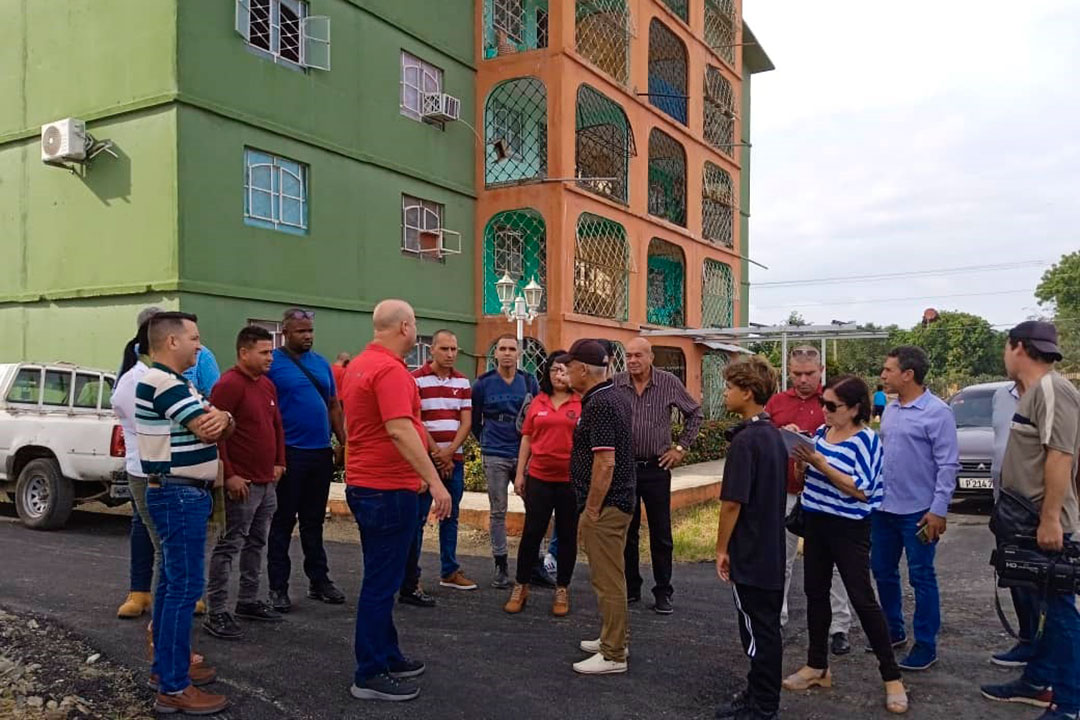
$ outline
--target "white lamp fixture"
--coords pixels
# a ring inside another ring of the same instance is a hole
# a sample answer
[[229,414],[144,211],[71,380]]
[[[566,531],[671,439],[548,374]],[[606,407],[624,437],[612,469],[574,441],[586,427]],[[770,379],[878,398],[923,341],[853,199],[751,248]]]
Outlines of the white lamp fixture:
[[[508,321],[516,323],[516,334],[519,350],[524,342],[523,332],[525,323],[531,324],[538,314],[543,298],[543,287],[536,281],[535,276],[522,290],[522,294],[517,294],[517,282],[506,272],[501,279],[495,282],[497,294],[502,310]],[[518,365],[520,369],[523,356],[519,353]]]

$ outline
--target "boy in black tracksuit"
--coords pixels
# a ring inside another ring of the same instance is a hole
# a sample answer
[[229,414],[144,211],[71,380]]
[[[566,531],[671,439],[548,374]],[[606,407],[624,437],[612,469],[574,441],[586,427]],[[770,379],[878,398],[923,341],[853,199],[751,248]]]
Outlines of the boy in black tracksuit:
[[763,407],[776,388],[776,375],[767,361],[759,355],[732,364],[725,370],[725,401],[728,409],[744,419],[729,431],[730,446],[727,454],[720,498],[721,508],[718,526],[716,567],[721,580],[732,583],[743,647],[751,662],[747,688],[717,712],[717,717],[739,720],[770,720],[778,717],[782,666],[781,612],[785,570],[785,509],[788,454],[779,430],[770,421]]

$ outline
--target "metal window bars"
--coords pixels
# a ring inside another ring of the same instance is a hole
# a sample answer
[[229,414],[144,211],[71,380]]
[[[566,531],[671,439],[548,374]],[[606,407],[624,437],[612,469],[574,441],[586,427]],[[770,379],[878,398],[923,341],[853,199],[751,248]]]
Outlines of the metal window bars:
[[658,368],[669,372],[675,375],[685,386],[686,380],[686,360],[682,350],[676,347],[658,346],[653,347],[654,360],[653,365]]
[[484,0],[484,58],[489,59],[548,47],[548,0]]
[[648,187],[648,213],[678,225],[686,227],[686,156],[682,145],[673,138],[654,127],[649,136]]
[[588,213],[582,213],[577,224],[574,270],[574,288],[573,305],[575,313],[624,321],[628,318],[630,255],[625,229],[619,223]]
[[706,259],[703,265],[702,288],[702,327],[732,327],[734,323],[734,312],[735,290],[732,271],[728,264],[712,259]]
[[621,342],[615,341],[611,341],[612,350],[611,367],[612,372],[618,373],[628,371],[625,346]]
[[727,408],[724,400],[725,382],[724,374],[729,358],[726,353],[718,351],[710,351],[702,357],[702,400],[703,414],[707,420],[719,420],[727,414]]
[[485,106],[485,183],[487,187],[501,184],[544,178],[547,173],[547,104],[546,89],[542,81],[534,77],[509,80],[498,85],[491,91]]
[[681,327],[685,325],[685,262],[682,250],[676,245],[654,237],[649,243],[647,266],[647,323],[671,327]]
[[576,174],[578,186],[595,193],[625,203],[628,197],[627,175],[630,157],[636,155],[633,133],[628,119],[621,106],[587,85],[581,85],[578,90],[576,110]]
[[687,49],[681,40],[661,22],[655,18],[650,22],[649,37],[648,87],[649,103],[684,125],[688,125],[688,106]]
[[734,223],[737,205],[732,178],[725,170],[707,161],[704,166],[704,176],[702,202],[702,236],[707,241],[730,248],[734,247]]
[[685,22],[689,22],[689,0],[662,0],[663,4],[667,6],[672,12]]
[[446,262],[443,253],[424,252],[422,234],[443,230],[444,205],[402,194],[402,242],[401,251],[406,254],[418,256],[423,259],[441,262]]
[[704,28],[704,36],[706,44],[729,64],[734,68],[736,64],[736,52],[738,19],[736,15],[735,0],[705,0],[704,13],[705,17]]
[[[547,352],[543,344],[537,339],[530,337],[524,337],[523,342],[521,364],[522,369],[534,375],[539,381],[547,356]],[[497,341],[491,344],[486,355],[486,371],[494,370],[497,366],[495,352]]]
[[632,16],[626,0],[576,0],[575,31],[575,44],[577,52],[619,83],[625,85],[629,82],[630,39],[634,32]]
[[502,211],[491,218],[485,227],[483,250],[483,314],[496,315],[503,313],[494,283],[508,273],[516,282],[515,296],[522,293],[526,284],[535,279],[546,291],[542,295],[539,312],[546,312],[548,297],[546,279],[547,263],[545,223],[540,213],[530,208]]
[[704,116],[704,137],[707,142],[722,153],[733,156],[736,110],[735,95],[731,82],[724,76],[719,68],[710,65],[706,67],[703,110]]

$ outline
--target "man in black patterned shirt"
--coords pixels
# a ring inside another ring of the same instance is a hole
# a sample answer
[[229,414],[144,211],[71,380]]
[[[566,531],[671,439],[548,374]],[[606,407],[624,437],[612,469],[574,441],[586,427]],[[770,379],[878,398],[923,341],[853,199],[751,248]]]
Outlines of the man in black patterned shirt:
[[[689,394],[681,381],[672,373],[653,367],[654,354],[648,340],[639,336],[626,344],[627,372],[617,374],[613,380],[616,388],[629,399],[633,410],[632,438],[637,471],[637,492],[625,550],[625,568],[629,603],[640,600],[643,581],[639,568],[639,535],[642,503],[647,514],[654,582],[655,612],[664,615],[671,614],[673,546],[670,503],[671,489],[671,468],[682,462],[688,449],[696,438],[703,421],[701,406]],[[683,419],[683,429],[676,444],[672,440],[672,410],[677,408]]]

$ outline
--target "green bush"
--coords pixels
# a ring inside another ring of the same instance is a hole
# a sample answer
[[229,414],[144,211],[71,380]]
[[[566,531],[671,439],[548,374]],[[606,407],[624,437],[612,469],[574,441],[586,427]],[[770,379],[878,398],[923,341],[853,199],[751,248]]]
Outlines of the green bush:
[[474,437],[470,434],[462,448],[464,457],[465,468],[464,486],[466,491],[483,492],[487,490],[480,454],[480,448]]

